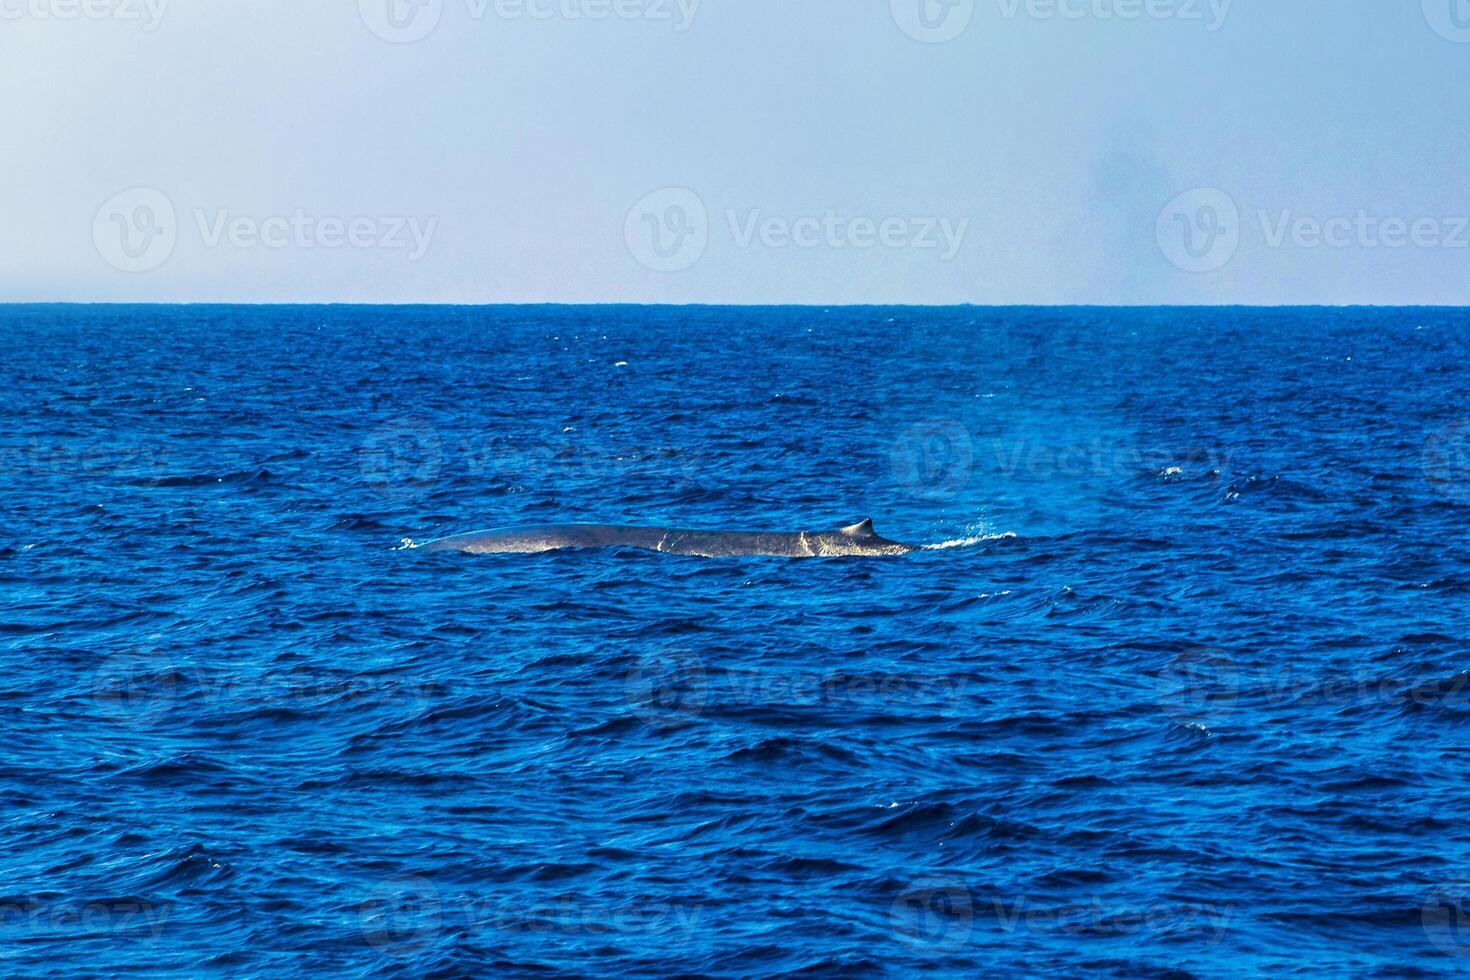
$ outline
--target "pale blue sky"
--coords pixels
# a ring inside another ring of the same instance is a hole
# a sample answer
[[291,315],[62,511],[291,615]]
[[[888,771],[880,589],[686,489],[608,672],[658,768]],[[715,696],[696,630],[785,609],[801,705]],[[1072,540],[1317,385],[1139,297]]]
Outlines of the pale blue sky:
[[0,0],[0,204],[0,300],[480,302],[993,303],[1470,303],[1470,0],[949,0],[737,0],[418,0],[253,0]]

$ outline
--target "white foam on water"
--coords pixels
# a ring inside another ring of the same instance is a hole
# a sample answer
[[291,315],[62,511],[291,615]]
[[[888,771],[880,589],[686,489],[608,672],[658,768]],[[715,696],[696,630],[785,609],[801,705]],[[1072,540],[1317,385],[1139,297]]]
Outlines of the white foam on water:
[[934,544],[924,545],[921,550],[942,550],[954,548],[968,547],[988,541],[1004,539],[1013,539],[1017,537],[1015,531],[996,534],[984,534],[970,537],[958,538]]

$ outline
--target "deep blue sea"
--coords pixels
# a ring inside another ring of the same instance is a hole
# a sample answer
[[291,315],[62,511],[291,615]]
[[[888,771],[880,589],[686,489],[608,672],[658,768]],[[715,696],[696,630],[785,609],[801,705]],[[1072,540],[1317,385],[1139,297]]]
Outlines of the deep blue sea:
[[[0,975],[134,976],[838,977],[981,976],[1133,977],[1456,976],[1470,964],[1470,311],[1293,309],[58,307],[1,307],[0,700],[8,738],[0,769]],[[930,548],[900,558],[688,558],[625,550],[486,556],[405,551],[403,542],[520,523],[587,522],[792,531],[836,528],[869,516],[884,536]]]

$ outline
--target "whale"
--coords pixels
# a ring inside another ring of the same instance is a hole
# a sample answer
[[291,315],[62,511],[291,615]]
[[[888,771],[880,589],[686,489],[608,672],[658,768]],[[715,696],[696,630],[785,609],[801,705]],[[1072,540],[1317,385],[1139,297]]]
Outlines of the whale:
[[410,547],[425,552],[462,552],[472,554],[533,554],[568,549],[634,548],[663,554],[715,558],[742,556],[770,556],[800,558],[863,556],[899,556],[919,549],[881,537],[874,530],[871,518],[855,524],[827,531],[782,532],[705,530],[589,524],[532,525],[479,531],[442,538]]

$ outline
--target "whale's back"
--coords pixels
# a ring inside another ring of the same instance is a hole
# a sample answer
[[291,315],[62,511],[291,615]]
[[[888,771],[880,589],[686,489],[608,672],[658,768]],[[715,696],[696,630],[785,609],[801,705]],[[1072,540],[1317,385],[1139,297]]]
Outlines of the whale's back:
[[654,529],[627,528],[610,525],[578,524],[553,524],[520,526],[474,532],[429,542],[422,547],[426,551],[460,551],[479,554],[502,553],[539,553],[553,550],[598,548],[624,546],[654,549],[658,534]]
[[709,557],[760,555],[790,557],[824,557],[903,554],[915,549],[877,536],[869,519],[849,527],[821,532],[713,531],[589,524],[560,524],[510,527],[442,538],[420,546],[427,552],[456,551],[477,554],[514,553],[540,553],[557,550],[625,547],[678,555]]

